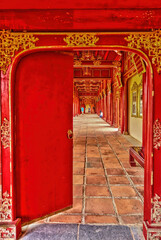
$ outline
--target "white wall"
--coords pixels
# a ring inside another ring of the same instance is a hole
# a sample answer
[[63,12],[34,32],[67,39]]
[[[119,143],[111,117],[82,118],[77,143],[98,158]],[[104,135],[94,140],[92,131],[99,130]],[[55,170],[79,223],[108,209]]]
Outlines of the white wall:
[[130,135],[139,141],[142,142],[142,118],[137,117],[133,117],[131,116],[132,102],[132,93],[131,89],[133,85],[134,81],[135,82],[139,85],[142,79],[142,75],[139,76],[138,74],[128,80],[128,131]]

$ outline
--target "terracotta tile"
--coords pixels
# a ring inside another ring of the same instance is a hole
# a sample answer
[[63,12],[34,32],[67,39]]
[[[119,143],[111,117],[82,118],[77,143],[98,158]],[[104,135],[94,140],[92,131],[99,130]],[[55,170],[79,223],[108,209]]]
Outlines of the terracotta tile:
[[103,176],[98,175],[94,176],[87,176],[86,179],[86,183],[89,184],[106,184],[106,178]]
[[143,222],[143,216],[141,215],[129,215],[127,216],[121,216],[121,218],[123,222],[123,224],[142,224]]
[[144,178],[142,177],[131,177],[131,181],[132,180],[134,184],[139,185],[143,185],[144,183]]
[[112,224],[118,224],[118,222],[116,218],[117,217],[111,216],[104,216],[94,215],[90,215],[89,217],[89,215],[85,217],[85,223],[97,223]]
[[55,223],[54,222],[69,223],[81,223],[81,215],[77,216],[79,215],[58,215],[50,217],[49,222]]
[[113,204],[111,199],[97,198],[89,198],[87,199],[86,200],[86,204],[85,211],[86,213],[101,214],[114,214],[114,211]]
[[118,163],[104,163],[105,168],[122,168],[120,164]]
[[76,161],[81,162],[79,161],[84,162],[85,160],[85,156],[82,156],[78,157],[73,157],[73,161],[75,162]]
[[109,176],[109,180],[110,184],[129,184],[129,183],[128,179],[124,176]]
[[77,185],[73,185],[73,196],[75,197],[78,196],[76,197],[81,196],[82,196],[83,192],[83,186],[81,185],[75,184]]
[[101,158],[91,157],[93,158],[89,157],[87,158],[87,162],[101,162]]
[[73,183],[76,184],[83,184],[83,176],[81,175],[73,175]]
[[99,158],[100,156],[100,154],[98,153],[87,153],[87,157],[95,157]]
[[103,168],[86,168],[86,175],[104,175],[104,171]]
[[140,201],[136,199],[115,199],[116,206],[118,211],[119,215],[128,214],[142,214],[143,208],[141,201]]
[[127,162],[122,162],[123,167],[126,168],[130,168],[132,166]]
[[140,194],[144,197],[144,186],[138,186],[136,187]]
[[102,157],[105,159],[111,159],[109,158],[117,159],[115,155],[113,154],[109,154],[105,156]]
[[134,189],[130,186],[111,186],[111,190],[114,197],[134,197],[138,196]]
[[73,167],[78,168],[84,168],[85,163],[83,162],[74,162]]
[[91,196],[110,196],[110,194],[107,187],[105,186],[100,186],[86,185],[86,189],[85,191],[86,197]]
[[117,169],[113,168],[111,169],[106,169],[108,175],[125,175],[125,173],[123,169],[119,169],[115,168]]
[[83,168],[75,168],[74,166],[73,170],[73,174],[76,175],[84,175],[85,171],[85,169]]
[[144,170],[142,169],[138,170],[132,169],[126,169],[126,170],[129,175],[136,176],[143,176],[144,174]]
[[102,163],[100,162],[87,162],[87,168],[101,168],[102,167]]
[[68,210],[64,212],[66,213],[81,213],[82,211],[82,198],[73,198],[73,208],[72,208]]

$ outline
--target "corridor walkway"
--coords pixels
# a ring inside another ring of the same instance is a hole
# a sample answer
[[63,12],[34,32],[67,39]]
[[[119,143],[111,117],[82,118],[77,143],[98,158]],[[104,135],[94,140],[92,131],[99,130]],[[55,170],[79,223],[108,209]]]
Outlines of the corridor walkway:
[[[74,162],[73,171],[73,192],[74,196],[73,203],[73,208],[59,214],[40,221],[37,223],[66,223],[89,224],[95,224],[100,225],[109,224],[137,226],[142,227],[143,199],[143,191],[144,173],[143,168],[139,166],[135,167],[130,167],[128,149],[132,144],[122,135],[118,132],[116,128],[110,127],[105,121],[94,114],[90,115],[83,115],[74,118],[74,137],[73,142],[74,146],[73,157]],[[141,236],[135,239],[142,239]]]

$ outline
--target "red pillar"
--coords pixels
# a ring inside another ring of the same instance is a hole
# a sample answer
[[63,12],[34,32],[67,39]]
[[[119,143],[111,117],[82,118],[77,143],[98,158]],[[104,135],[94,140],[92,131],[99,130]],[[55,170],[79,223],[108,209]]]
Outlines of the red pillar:
[[128,92],[127,81],[124,86],[124,101],[123,99],[124,103],[124,131],[123,132],[124,134],[128,134]]
[[121,96],[120,100],[121,106],[121,132],[123,135],[124,129],[124,89],[122,86],[121,92]]

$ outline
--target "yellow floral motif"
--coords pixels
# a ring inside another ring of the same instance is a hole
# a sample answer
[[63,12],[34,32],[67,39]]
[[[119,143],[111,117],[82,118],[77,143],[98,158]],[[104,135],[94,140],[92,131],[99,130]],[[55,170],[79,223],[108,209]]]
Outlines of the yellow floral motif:
[[95,46],[96,42],[100,39],[94,35],[96,34],[88,33],[79,33],[77,34],[69,33],[65,39],[64,37],[64,40],[67,44],[67,46],[82,46],[80,47],[87,46]]
[[14,57],[16,51],[20,50],[18,49],[23,49],[23,50],[27,49],[31,49],[35,48],[35,42],[38,41],[38,38],[36,38],[32,35],[34,34],[24,33],[15,33],[8,30],[2,30],[4,31],[0,31],[0,70],[2,70],[5,75],[7,70],[7,69],[9,65],[10,65],[12,61],[12,57]]
[[128,45],[130,47],[140,49],[145,49],[148,53],[149,56],[152,57],[152,63],[156,65],[158,73],[160,73],[161,71],[161,30],[156,30],[150,33],[143,33],[145,34],[139,33],[131,34],[127,37],[124,39],[129,42]]

